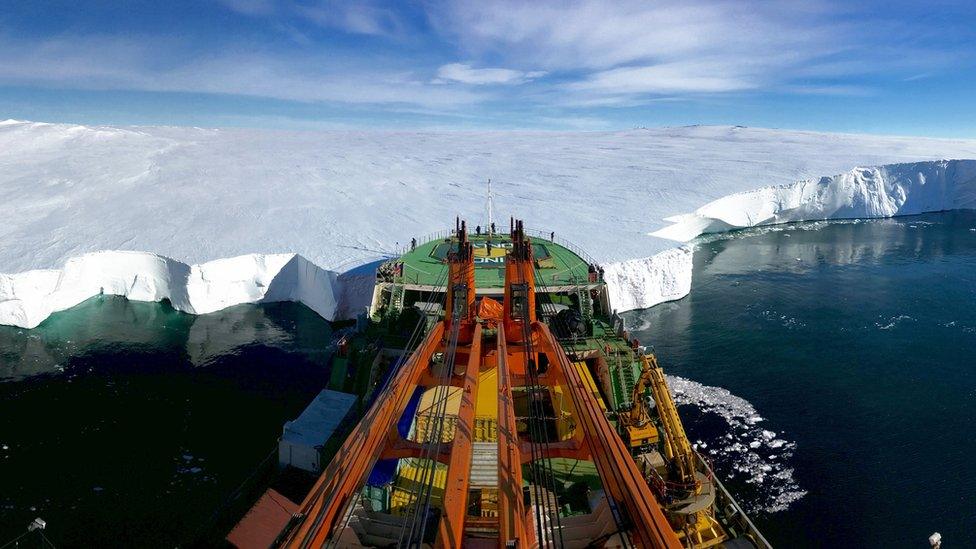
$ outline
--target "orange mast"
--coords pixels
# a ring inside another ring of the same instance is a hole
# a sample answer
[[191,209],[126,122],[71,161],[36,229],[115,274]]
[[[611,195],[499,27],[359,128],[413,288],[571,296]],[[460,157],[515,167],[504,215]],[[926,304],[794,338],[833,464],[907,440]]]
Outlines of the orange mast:
[[470,342],[467,365],[463,373],[462,395],[451,449],[443,502],[444,512],[438,527],[437,547],[460,547],[463,536],[467,506],[469,479],[473,448],[475,404],[477,400],[479,372],[482,358],[481,323],[475,321],[475,294],[473,248],[467,237],[465,226],[462,222],[457,251],[449,256],[449,276],[447,296],[446,322],[453,322],[456,315],[459,323],[459,342]]

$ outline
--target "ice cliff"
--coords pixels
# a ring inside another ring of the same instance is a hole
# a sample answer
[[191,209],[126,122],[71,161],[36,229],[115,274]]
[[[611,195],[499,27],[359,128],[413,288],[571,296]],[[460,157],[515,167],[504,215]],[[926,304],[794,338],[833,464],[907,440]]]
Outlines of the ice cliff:
[[38,325],[53,312],[68,309],[91,297],[102,294],[117,295],[140,301],[169,301],[175,309],[194,314],[210,313],[236,304],[284,301],[300,301],[323,317],[331,319],[335,316],[338,300],[335,292],[337,275],[318,267],[302,257],[294,254],[248,255],[191,265],[150,253],[121,251],[103,251],[72,258],[59,270],[36,270],[10,275],[0,274],[0,323],[32,328]]
[[391,256],[411,238],[442,229],[457,215],[484,224],[484,179],[492,177],[497,213],[525,218],[530,226],[576,243],[604,266],[613,304],[619,310],[646,307],[686,295],[691,287],[692,248],[682,244],[701,233],[804,219],[887,216],[975,206],[974,162],[939,160],[946,157],[976,158],[976,141],[902,138],[725,127],[696,127],[589,133],[513,132],[293,132],[143,127],[96,127],[8,121],[0,123],[0,274],[0,309],[0,324],[34,327],[50,314],[101,293],[154,301],[167,299],[179,310],[201,314],[236,304],[288,300],[301,301],[326,318],[348,317],[362,310],[368,300],[373,271],[363,266]]
[[713,201],[690,213],[666,218],[673,224],[650,234],[654,236],[685,242],[704,234],[757,226],[800,221],[864,218],[880,218],[949,210],[976,208],[976,160],[955,160],[899,164],[866,168],[857,168],[839,175],[777,186],[771,186],[729,195]]

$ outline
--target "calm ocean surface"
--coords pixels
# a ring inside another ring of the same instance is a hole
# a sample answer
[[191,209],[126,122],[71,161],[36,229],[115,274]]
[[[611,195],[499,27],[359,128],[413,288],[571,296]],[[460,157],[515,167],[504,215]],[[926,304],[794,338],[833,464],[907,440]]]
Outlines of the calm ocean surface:
[[[776,547],[927,547],[927,538],[934,530],[943,533],[946,547],[976,547],[976,437],[972,434],[976,420],[976,212],[952,212],[890,220],[810,224],[743,233],[701,245],[696,252],[692,294],[683,300],[627,315],[628,325],[643,342],[653,343],[666,371],[708,386],[724,388],[747,402],[762,421],[740,421],[745,415],[728,409],[721,390],[703,390],[706,407],[682,406],[691,439],[701,442],[729,486],[756,515],[756,522]],[[746,435],[738,448],[725,434]]]
[[330,325],[304,306],[289,303],[236,307],[210,315],[194,316],[179,313],[164,304],[130,302],[118,297],[98,297],[52,317],[34,331],[0,326],[0,546],[21,533],[36,516],[48,521],[47,535],[58,547],[172,547],[194,541],[207,526],[215,511],[275,448],[284,422],[297,416],[327,381],[326,360]]

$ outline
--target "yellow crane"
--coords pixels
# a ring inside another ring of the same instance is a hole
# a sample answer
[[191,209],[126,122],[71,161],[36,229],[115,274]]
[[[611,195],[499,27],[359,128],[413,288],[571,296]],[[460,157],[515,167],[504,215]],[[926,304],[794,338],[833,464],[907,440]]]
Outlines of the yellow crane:
[[700,483],[696,477],[696,468],[695,463],[696,455],[686,434],[667,385],[663,370],[659,365],[654,354],[641,354],[641,360],[643,368],[634,388],[633,400],[634,404],[630,413],[631,419],[640,418],[638,424],[645,422],[651,424],[646,401],[643,397],[646,389],[650,388],[665,435],[663,447],[665,458],[675,466],[679,483],[694,487],[693,492],[700,493]]
[[667,384],[664,373],[654,354],[641,354],[642,371],[633,389],[631,410],[622,417],[631,447],[638,447],[657,442],[660,438],[652,421],[645,396],[645,390],[650,389],[664,436],[662,446],[663,453],[671,472],[667,481],[668,518],[685,547],[710,547],[718,545],[729,538],[712,513],[715,497],[714,488],[708,478],[698,467],[698,457],[687,436]]

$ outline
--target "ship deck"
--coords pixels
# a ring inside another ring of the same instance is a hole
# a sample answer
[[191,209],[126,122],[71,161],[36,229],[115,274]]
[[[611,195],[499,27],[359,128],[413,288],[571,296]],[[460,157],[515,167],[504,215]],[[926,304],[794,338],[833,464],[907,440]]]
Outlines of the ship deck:
[[[531,237],[538,275],[542,283],[548,286],[564,286],[585,284],[589,279],[590,262],[572,249],[569,244],[537,237]],[[403,264],[403,283],[413,286],[427,287],[442,286],[448,265],[444,260],[451,247],[449,239],[437,239],[418,245],[415,249],[404,254],[400,259]],[[475,255],[475,286],[480,289],[499,288],[504,286],[506,251],[512,245],[508,234],[492,236],[490,252],[487,235],[474,235],[469,237],[474,247]]]

